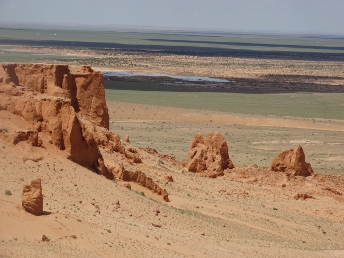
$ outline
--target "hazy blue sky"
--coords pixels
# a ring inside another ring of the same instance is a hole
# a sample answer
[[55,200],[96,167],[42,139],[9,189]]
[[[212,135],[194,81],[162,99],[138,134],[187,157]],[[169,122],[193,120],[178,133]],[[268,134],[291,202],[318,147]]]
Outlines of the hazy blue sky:
[[61,23],[104,24],[151,26],[183,28],[212,29],[222,29],[236,31],[291,32],[310,33],[344,34],[344,0],[120,0],[57,0],[53,1],[45,0],[0,0],[0,22],[38,22]]

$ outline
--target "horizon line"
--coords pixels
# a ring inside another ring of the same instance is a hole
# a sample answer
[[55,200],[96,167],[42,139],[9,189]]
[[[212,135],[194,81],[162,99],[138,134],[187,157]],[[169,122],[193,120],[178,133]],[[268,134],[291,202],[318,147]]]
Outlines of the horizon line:
[[0,26],[11,26],[7,29],[15,28],[38,29],[44,29],[48,28],[57,29],[76,29],[74,30],[89,28],[95,29],[100,28],[104,30],[115,29],[130,29],[133,31],[138,30],[142,31],[146,30],[147,31],[151,30],[155,31],[168,32],[176,31],[181,32],[194,32],[212,34],[210,33],[231,34],[249,34],[272,35],[290,35],[327,36],[344,36],[344,34],[339,34],[308,32],[288,32],[266,31],[235,30],[223,29],[219,28],[213,29],[189,28],[185,27],[168,27],[150,26],[132,25],[110,24],[96,24],[74,23],[63,23],[41,22],[22,22],[4,21],[0,21]]

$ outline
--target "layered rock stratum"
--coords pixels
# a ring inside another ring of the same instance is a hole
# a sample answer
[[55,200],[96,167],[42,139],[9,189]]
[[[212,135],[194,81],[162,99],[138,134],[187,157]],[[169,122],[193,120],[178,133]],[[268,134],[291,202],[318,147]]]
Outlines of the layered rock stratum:
[[[29,141],[34,146],[44,147],[42,139],[47,137],[49,142],[68,154],[68,158],[81,165],[94,170],[109,179],[114,179],[116,175],[109,170],[101,152],[103,151],[121,156],[124,162],[128,162],[132,164],[143,163],[133,149],[127,148],[123,145],[119,136],[109,131],[109,118],[108,109],[106,105],[102,74],[93,70],[88,66],[49,65],[39,64],[0,64],[0,111],[4,110],[21,117],[30,124],[30,130],[9,133],[0,133],[0,136],[15,144],[21,141]],[[146,177],[144,172],[138,171],[140,175],[139,180],[140,184],[162,196],[164,200],[168,201],[168,195],[165,189],[160,188],[150,177]],[[134,181],[139,177],[133,175]],[[142,181],[141,178],[148,178]]]

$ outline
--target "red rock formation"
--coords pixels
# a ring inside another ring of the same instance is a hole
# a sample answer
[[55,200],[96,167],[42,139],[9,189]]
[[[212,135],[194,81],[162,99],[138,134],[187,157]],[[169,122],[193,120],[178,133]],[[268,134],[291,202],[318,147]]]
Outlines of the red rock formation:
[[292,149],[284,151],[277,156],[273,161],[271,165],[271,170],[277,172],[284,172],[290,174],[294,176],[309,176],[314,173],[313,172],[311,165],[309,163],[305,162],[305,155],[303,150],[301,146],[299,146],[295,149]]
[[113,153],[116,152],[121,154],[131,163],[142,163],[142,161],[139,157],[133,150],[132,148],[126,148],[121,142],[121,140],[118,134],[109,131],[103,128],[99,127],[93,127],[93,135],[96,141],[97,145],[101,147],[106,151],[109,153]]
[[102,156],[100,154],[99,160],[98,158],[98,163],[96,167],[96,169],[98,173],[98,174],[102,175],[108,179],[113,181],[114,177],[113,173],[110,172],[108,168],[105,164]]
[[293,196],[295,200],[296,199],[305,200],[309,198],[315,199],[314,198],[314,197],[309,194],[305,193],[298,193]]
[[114,168],[115,167],[110,168],[110,169],[115,177],[124,181],[129,182],[135,182],[148,189],[158,194],[158,195],[162,195],[164,201],[169,202],[168,194],[166,190],[167,189],[163,189],[158,185],[156,184],[152,178],[146,176],[144,172],[138,171],[134,171],[136,172],[126,170],[123,165],[118,166],[120,167]]
[[[39,132],[44,132],[51,136],[50,142],[62,150],[66,150],[70,155],[71,160],[84,166],[91,167],[96,166],[100,153],[92,134],[91,134],[83,120],[76,114],[69,100],[47,96],[43,97],[41,95],[33,94],[24,94],[21,96],[13,96],[9,98],[7,95],[0,95],[1,108],[9,111],[14,114],[19,115],[32,124],[32,134],[33,136]],[[15,141],[20,140],[19,136]]]
[[[93,128],[108,128],[109,119],[105,99],[104,89],[102,83],[102,75],[88,67],[82,67],[78,68],[62,65],[4,64],[0,64],[0,110],[5,110],[22,117],[31,124],[32,129],[30,134],[18,134],[13,143],[15,143],[28,136],[37,147],[38,143],[35,137],[40,131],[50,136],[50,142],[60,149],[68,152],[71,160],[81,165],[88,167],[92,167],[105,176],[111,175],[105,169],[94,132],[98,130]],[[111,133],[104,129],[107,133]]]
[[0,64],[0,83],[13,84],[13,85],[22,86],[39,93],[51,96],[69,99],[72,106],[75,112],[91,121],[94,124],[109,129],[109,116],[105,98],[105,93],[102,80],[102,73],[93,71],[89,66],[76,67],[65,65],[22,64]]
[[191,143],[186,163],[186,167],[188,171],[192,172],[201,173],[201,175],[209,177],[215,177],[223,175],[223,170],[234,168],[233,162],[229,159],[228,151],[228,147],[226,142],[220,133],[209,133],[204,139],[201,133],[196,133]]
[[28,141],[26,142],[31,143],[32,146],[40,147],[44,147],[42,141],[39,136],[37,132],[27,130],[23,131],[17,131],[9,133],[10,132],[6,132],[1,129],[0,130],[0,138],[1,138],[13,144],[16,144],[22,141]]
[[[108,111],[106,106],[104,88],[102,82],[102,74],[94,71],[89,67],[75,67],[63,65],[17,64],[0,64],[0,110],[6,110],[23,118],[31,125],[31,130],[13,133],[1,132],[1,137],[8,139],[14,144],[27,139],[35,146],[43,146],[38,136],[40,132],[50,137],[50,143],[67,152],[71,160],[83,166],[94,168],[98,173],[109,179],[114,179],[116,174],[109,170],[100,152],[100,147],[109,153],[117,153],[122,155],[123,159],[132,164],[142,162],[135,149],[126,147],[122,145],[120,137],[116,134],[108,131],[109,123]],[[164,200],[168,201],[168,195],[165,189],[160,188],[153,180],[142,172],[129,172],[121,168],[121,176],[127,181],[133,181],[163,196]],[[34,186],[25,190],[25,196],[32,190],[35,194],[39,192],[34,189],[38,183],[34,181]],[[30,204],[25,198],[24,204],[30,209]],[[36,213],[38,208],[32,210]]]
[[124,183],[123,186],[131,190],[131,185],[128,183]]
[[130,135],[126,135],[123,139],[124,142],[129,143],[130,143],[129,136]]
[[171,175],[169,176],[164,176],[164,180],[168,182],[174,182],[174,180],[172,176]]
[[41,179],[36,179],[31,182],[31,185],[26,185],[23,187],[22,200],[22,205],[26,211],[30,213],[35,215],[39,215],[43,213],[43,197],[42,192]]

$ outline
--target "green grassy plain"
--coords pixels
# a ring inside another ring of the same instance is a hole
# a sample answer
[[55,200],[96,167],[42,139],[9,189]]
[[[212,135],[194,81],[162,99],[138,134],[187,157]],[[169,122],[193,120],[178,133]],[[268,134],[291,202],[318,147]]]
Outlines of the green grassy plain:
[[[46,62],[46,59],[58,59],[62,62],[70,61],[72,57],[71,56],[67,56],[50,54],[43,54],[31,52],[17,51],[7,51],[17,47],[22,47],[20,46],[0,46],[0,62],[17,63],[42,63]],[[81,57],[77,57],[73,56],[73,59],[79,60],[83,59]]]
[[[344,93],[338,93],[334,94],[328,93],[296,93],[274,94],[229,93],[227,92],[189,92],[145,91],[123,90],[116,90],[106,89],[106,100],[113,101],[146,104],[161,106],[174,107],[190,109],[208,110],[233,113],[285,116],[289,116],[307,118],[314,118],[335,119],[344,120],[344,104],[343,106]],[[105,86],[113,83],[105,81]]]

